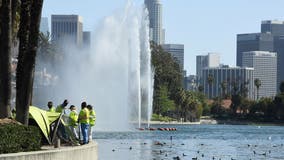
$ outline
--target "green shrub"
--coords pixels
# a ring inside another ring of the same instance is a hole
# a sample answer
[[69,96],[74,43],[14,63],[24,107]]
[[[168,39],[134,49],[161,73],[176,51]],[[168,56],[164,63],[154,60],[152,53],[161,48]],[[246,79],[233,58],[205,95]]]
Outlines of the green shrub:
[[200,119],[200,118],[202,114],[204,109],[203,108],[202,104],[198,104],[196,114],[196,118],[199,119]]
[[151,120],[154,121],[160,121],[167,122],[174,121],[176,120],[170,117],[166,116],[165,116],[154,114],[152,114],[152,116]]
[[2,124],[4,125],[0,125],[0,154],[7,153],[23,152],[27,151],[31,151],[40,150],[41,144],[41,136],[39,128],[32,126],[27,126],[16,124]]
[[211,113],[211,109],[210,105],[204,104],[203,106],[203,110],[202,115],[205,116],[209,116]]

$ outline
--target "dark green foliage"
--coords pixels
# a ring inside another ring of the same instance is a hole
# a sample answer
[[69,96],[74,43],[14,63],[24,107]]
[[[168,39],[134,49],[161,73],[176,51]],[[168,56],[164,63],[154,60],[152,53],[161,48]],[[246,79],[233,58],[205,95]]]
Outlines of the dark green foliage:
[[180,69],[178,64],[171,55],[163,50],[161,46],[154,44],[156,43],[151,43],[151,47],[152,63],[155,72],[154,81],[154,98],[153,107],[154,113],[159,114],[165,114],[165,112],[173,110],[176,106],[174,102],[177,92],[178,89],[181,88],[182,84],[182,73]]
[[284,81],[282,81],[279,88],[281,93],[284,93]]
[[169,99],[168,92],[168,90],[166,86],[160,86],[156,91],[156,97],[154,103],[156,107],[154,109],[154,113],[160,114],[164,116],[168,114],[170,112],[174,111],[175,109],[175,105],[174,101]]
[[274,109],[276,111],[275,115],[277,119],[284,120],[284,94],[282,93],[281,93],[277,95],[274,100],[274,106],[275,104]]
[[198,87],[198,91],[201,92],[205,91],[204,90],[204,86],[200,85]]
[[259,98],[259,89],[261,85],[261,83],[260,78],[259,80],[258,78],[254,80],[254,85],[256,86],[257,90],[257,101]]
[[215,116],[217,118],[225,118],[239,120],[249,120],[257,122],[279,122],[283,123],[284,121],[284,95],[282,94],[278,94],[274,99],[272,98],[260,98],[259,100],[255,101],[247,99],[239,95],[232,95],[232,99],[231,110],[227,110],[220,106],[220,103],[216,99],[211,106],[211,114]]
[[[223,119],[238,120],[246,120],[258,122],[277,122],[284,123],[284,82],[282,82],[279,88],[281,93],[277,95],[273,98],[259,98],[258,91],[261,86],[261,82],[259,79],[255,79],[254,84],[257,90],[256,100],[250,100],[247,98],[248,88],[247,89],[248,82],[242,83],[241,85],[236,81],[232,81],[231,83],[225,84],[225,82],[221,84],[222,92],[222,98],[224,98],[225,88],[230,87],[226,85],[228,85],[232,88],[230,91],[225,97],[230,97],[232,102],[229,110],[221,106],[220,97],[215,98],[213,103],[209,107],[211,115],[217,118]],[[208,108],[203,104],[203,115],[208,115]]]
[[40,150],[41,144],[41,136],[40,132],[38,128],[33,126],[27,126],[15,124],[3,124],[5,125],[0,125],[0,154],[7,153],[23,152],[28,151],[33,151]]
[[204,108],[203,110],[203,108],[202,104],[198,104],[196,110],[196,118],[199,119],[200,119],[201,115],[202,116]]
[[155,121],[159,121],[168,122],[176,120],[172,118],[167,116],[163,116],[155,114],[153,114],[152,117],[152,119],[150,120]]
[[204,106],[203,104],[203,110],[202,115],[205,116],[210,116],[211,111],[211,107],[209,105],[205,104]]
[[203,112],[203,106],[206,106],[206,101],[204,95],[200,92],[191,92],[185,91],[182,87],[182,72],[178,64],[172,56],[168,53],[163,50],[161,46],[154,44],[156,43],[151,43],[152,65],[153,63],[155,73],[154,80],[155,80],[154,87],[154,93],[153,110],[155,114],[164,116],[168,116],[173,117],[179,120],[181,117],[185,121],[195,121],[199,119]]
[[203,112],[204,105],[205,107],[206,105],[204,95],[198,92],[186,91],[181,90],[180,95],[181,93],[182,100],[181,98],[181,103],[177,103],[180,105],[181,118],[182,117],[184,121],[192,121],[190,122],[196,121],[200,118]]
[[209,88],[208,89],[209,91],[208,98],[212,98],[212,96],[211,96],[213,88],[212,87],[214,82],[214,78],[212,74],[208,74],[210,75],[207,77],[207,83]]
[[165,85],[166,85],[170,94],[171,98],[172,98],[178,88],[181,88],[182,84],[182,73],[180,69],[178,64],[171,55],[163,50],[161,46],[159,46],[153,43],[151,43],[151,47],[152,63],[154,67],[155,73],[155,78],[154,76],[155,81],[154,88],[156,89],[160,87],[158,86]]
[[238,108],[241,104],[243,99],[243,97],[238,94],[234,94],[236,95],[232,95],[231,101],[232,101],[231,107],[233,115],[234,113],[235,115]]

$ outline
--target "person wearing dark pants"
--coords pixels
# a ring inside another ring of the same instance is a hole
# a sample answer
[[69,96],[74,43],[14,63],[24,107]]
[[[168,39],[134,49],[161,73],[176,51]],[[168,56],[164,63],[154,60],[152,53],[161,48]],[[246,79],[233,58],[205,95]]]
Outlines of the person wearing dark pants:
[[88,143],[88,139],[89,135],[88,136],[89,124],[89,109],[88,111],[86,102],[82,102],[81,106],[81,110],[79,114],[79,122],[81,126],[81,129],[83,137],[83,144],[87,144]]

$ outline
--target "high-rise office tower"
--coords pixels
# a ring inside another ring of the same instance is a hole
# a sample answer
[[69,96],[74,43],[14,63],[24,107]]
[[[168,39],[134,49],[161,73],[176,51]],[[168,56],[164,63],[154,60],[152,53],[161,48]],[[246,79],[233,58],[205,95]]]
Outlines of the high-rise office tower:
[[208,53],[208,67],[219,67],[220,65],[220,55],[217,53]]
[[270,33],[252,33],[248,34],[238,34],[237,37],[237,66],[243,66],[242,64],[242,60],[243,52],[252,51],[273,51],[273,35]]
[[274,39],[274,50],[277,54],[277,91],[279,91],[279,87],[281,82],[284,81],[284,35],[282,36],[275,36]]
[[274,52],[277,52],[277,90],[279,90],[279,88],[281,81],[284,81],[284,41],[284,21],[272,20],[268,20],[266,21],[262,21],[261,28],[261,32],[263,33],[267,32],[271,33],[274,37]]
[[197,83],[200,84],[202,75],[202,69],[208,67],[219,67],[220,65],[220,58],[219,54],[215,53],[208,53],[208,55],[200,55],[196,56],[196,73]]
[[283,64],[284,58],[284,21],[268,20],[266,21],[262,21],[261,26],[261,33],[243,34],[241,34],[237,35],[237,66],[242,66],[242,54],[243,52],[254,51],[265,51],[276,52],[277,54],[277,62],[278,60],[277,67],[277,89],[278,89],[281,82],[282,81],[284,81],[284,62]]
[[154,41],[155,43],[159,44],[163,44],[165,40],[164,41],[165,35],[165,30],[163,29],[162,20],[162,5],[160,2],[160,0],[145,0],[144,3],[146,7],[148,10],[149,14],[149,18],[150,24],[149,23],[150,29],[150,39]]
[[[239,91],[240,90],[245,90],[241,88],[245,87],[248,89],[246,93],[241,93],[246,95],[249,99],[253,99],[253,81],[250,80],[253,79],[253,68],[243,67],[208,67],[202,69],[202,77],[200,85],[204,87],[203,91],[206,96],[211,99],[217,97],[222,97],[227,94],[232,95],[230,94],[235,94],[232,92],[234,87],[237,87]],[[226,88],[221,88],[222,84],[226,84]],[[211,77],[211,79],[213,81],[209,81],[209,77]]]
[[172,56],[173,57],[174,57],[179,65],[181,70],[185,69],[184,68],[184,45],[182,44],[163,44],[162,47],[165,50],[163,51],[169,52]]
[[74,43],[78,46],[81,46],[83,42],[83,28],[82,17],[77,15],[53,15],[51,16],[51,20],[52,26],[51,24],[52,36],[52,40],[60,42],[64,40],[64,41],[68,41],[72,43]]
[[276,36],[283,35],[284,35],[284,21],[270,20],[266,20],[268,21],[262,21],[261,26],[261,33],[271,33],[271,34]]
[[[243,66],[248,67],[254,68],[254,72],[253,81],[256,79],[260,79],[261,85],[259,89],[259,97],[271,97],[275,96],[277,91],[276,87],[277,79],[277,55],[275,52],[259,51],[252,51],[248,52],[243,52],[242,62]],[[254,90],[255,96],[256,94],[256,86]]]
[[199,84],[201,79],[202,71],[202,69],[208,67],[208,55],[200,55],[196,56],[196,73],[197,83]]
[[40,28],[40,32],[41,32],[46,35],[49,31],[48,18],[49,17],[41,17]]

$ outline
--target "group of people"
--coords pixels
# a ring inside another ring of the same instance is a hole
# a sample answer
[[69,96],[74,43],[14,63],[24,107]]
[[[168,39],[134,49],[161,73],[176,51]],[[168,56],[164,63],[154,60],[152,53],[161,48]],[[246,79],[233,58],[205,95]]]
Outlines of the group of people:
[[[82,102],[81,105],[81,109],[78,115],[76,108],[74,105],[70,105],[69,110],[70,108],[70,112],[68,118],[68,122],[70,129],[74,135],[75,135],[76,139],[80,140],[80,136],[78,136],[77,129],[78,127],[79,133],[79,134],[82,133],[82,135],[83,139],[82,144],[86,144],[92,141],[92,128],[95,124],[96,118],[96,114],[94,110],[92,105],[85,103],[87,102]],[[63,103],[57,106],[56,108],[54,107],[52,102],[50,100],[47,105],[49,109],[48,111],[50,112],[54,112],[63,113],[65,116],[66,114],[65,109],[67,109],[68,101],[66,98]],[[81,132],[80,131],[81,128]]]

